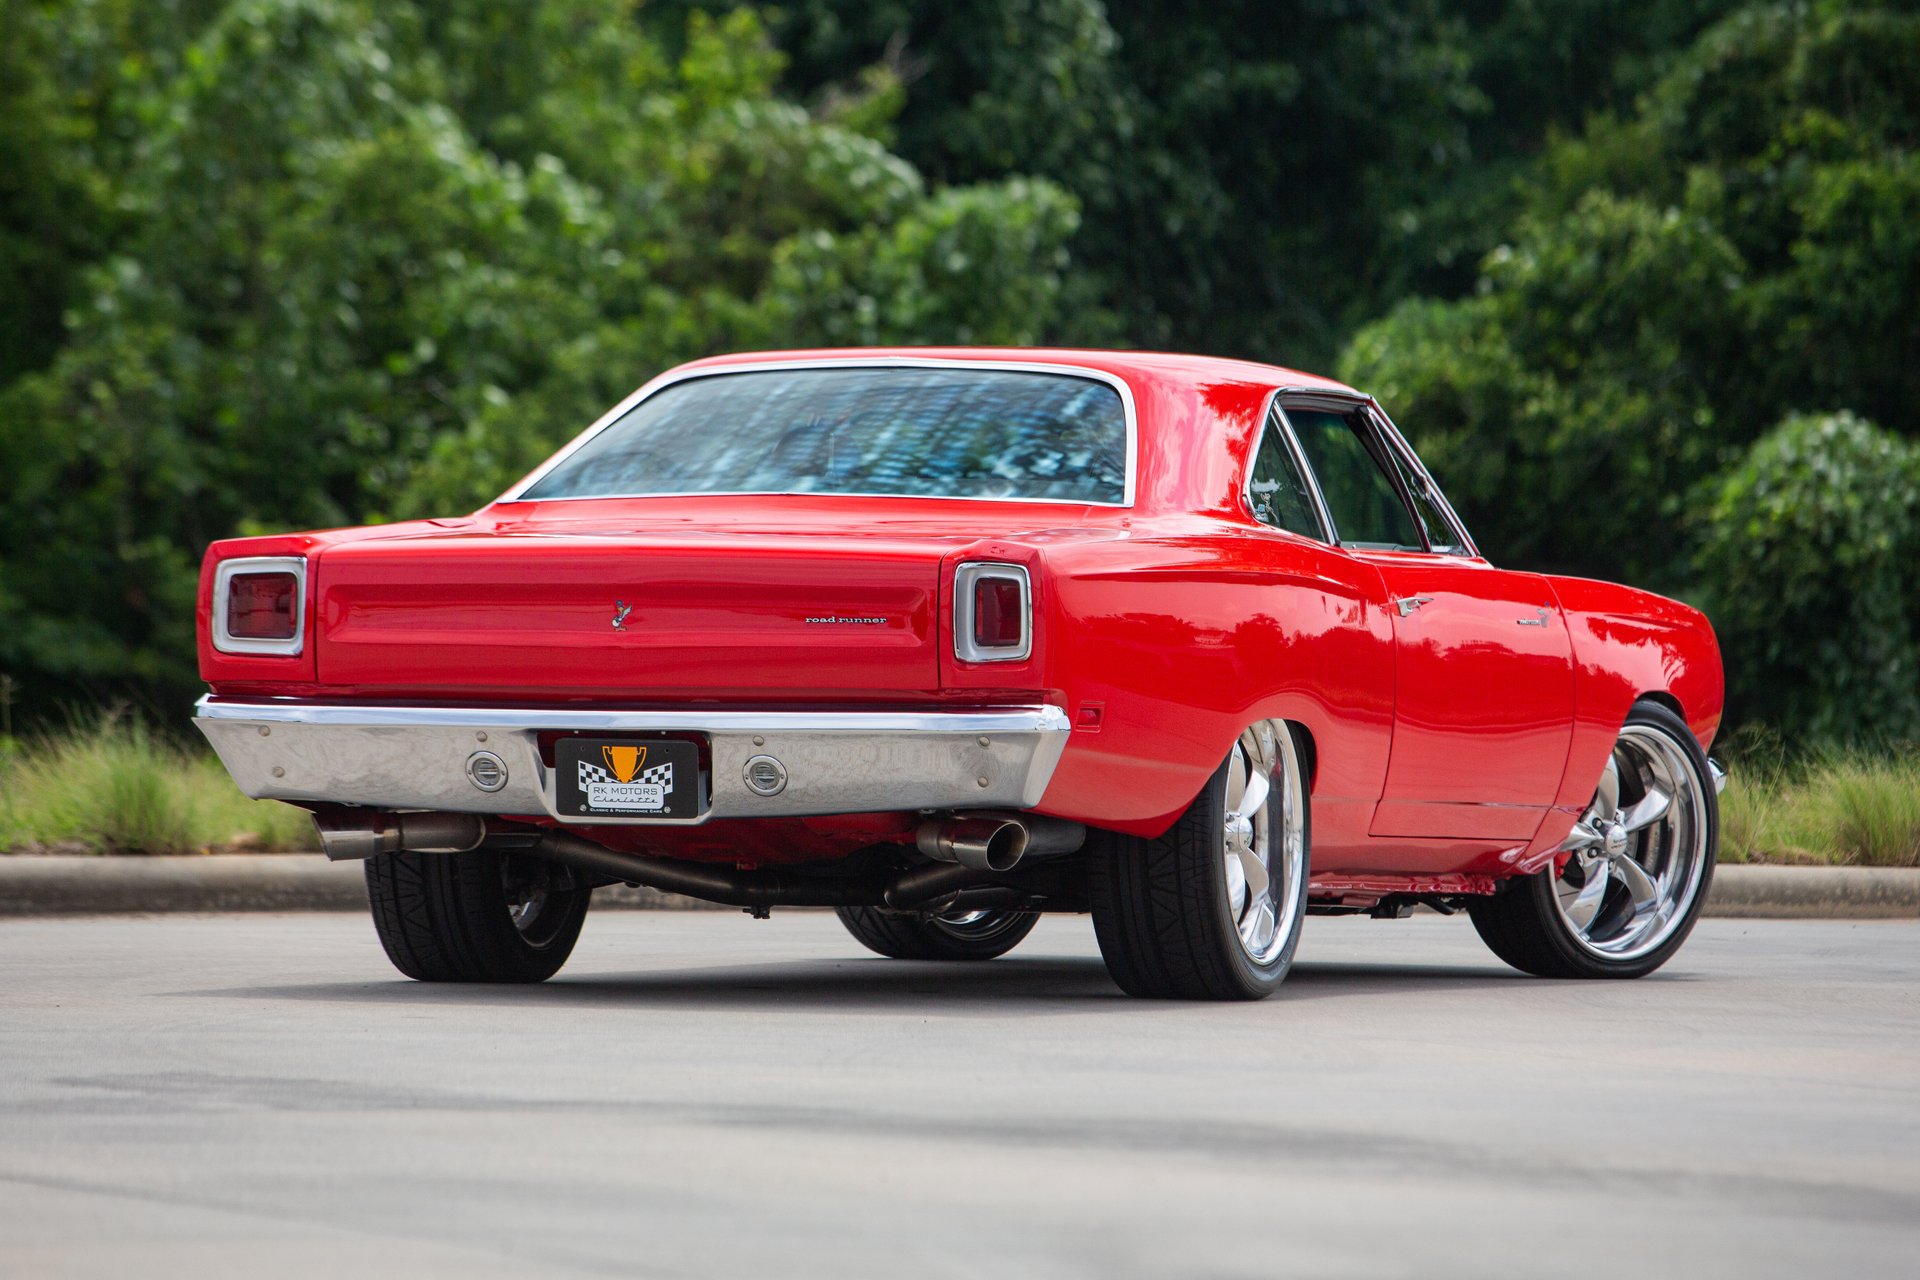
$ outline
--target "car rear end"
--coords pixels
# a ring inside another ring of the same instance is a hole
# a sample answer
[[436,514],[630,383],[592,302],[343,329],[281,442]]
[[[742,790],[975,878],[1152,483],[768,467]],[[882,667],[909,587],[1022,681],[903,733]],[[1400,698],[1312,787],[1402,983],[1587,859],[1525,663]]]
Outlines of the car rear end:
[[243,790],[315,808],[339,851],[376,850],[400,814],[467,814],[541,830],[563,825],[608,845],[718,863],[807,861],[916,837],[925,815],[1029,811],[1039,804],[1068,737],[1067,713],[1048,664],[1046,532],[1115,516],[1130,502],[1135,423],[1125,383],[1082,370],[898,361],[781,365],[670,376],[628,403],[499,503],[464,519],[215,544],[202,574],[202,728]]

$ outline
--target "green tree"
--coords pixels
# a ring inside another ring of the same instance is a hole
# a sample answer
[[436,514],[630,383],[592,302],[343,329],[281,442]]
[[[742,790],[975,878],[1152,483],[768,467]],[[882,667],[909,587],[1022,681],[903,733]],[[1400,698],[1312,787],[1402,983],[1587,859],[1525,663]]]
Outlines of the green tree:
[[[1623,106],[1686,41],[1730,7],[1727,0],[1565,0],[1552,6],[1491,0],[1462,5],[1305,0],[1184,4],[1153,0],[798,0],[769,8],[769,22],[790,61],[786,84],[828,114],[891,93],[905,102],[894,131],[900,153],[938,180],[969,182],[1027,173],[1060,183],[1082,206],[1069,287],[1069,340],[1206,350],[1321,368],[1353,330],[1412,288],[1451,296],[1470,288],[1476,262],[1505,229],[1513,197],[1551,129],[1577,128],[1590,111]],[[683,14],[712,0],[655,0],[641,14],[670,33]]]
[[[193,583],[205,544],[228,533],[472,509],[650,374],[695,354],[859,332],[875,341],[1036,340],[1053,322],[1075,206],[1045,182],[935,188],[866,132],[813,117],[778,94],[779,59],[751,14],[694,19],[671,57],[619,0],[574,0],[537,9],[487,0],[379,4],[349,0],[237,0],[218,8],[174,51],[121,64],[104,103],[59,86],[98,84],[87,58],[21,96],[36,106],[32,200],[5,206],[32,231],[71,161],[76,189],[104,188],[113,218],[58,265],[65,278],[8,297],[62,309],[72,322],[57,341],[14,358],[26,371],[0,389],[0,469],[13,481],[0,531],[0,669],[22,674],[42,711],[54,697],[140,691],[172,709],[192,692]],[[86,19],[102,60],[117,39],[148,39],[123,10],[74,0],[47,20]],[[805,288],[809,270],[833,270],[844,288],[825,298]]]
[[1742,714],[1774,725],[1796,740],[1908,741],[1920,716],[1920,448],[1848,413],[1792,416],[1761,438],[1716,486],[1711,503],[1703,511],[1699,569],[1708,583],[1730,678],[1748,701]]
[[[1730,466],[1754,485],[1800,445],[1748,455],[1755,441],[1782,417],[1847,409],[1908,440],[1920,435],[1920,322],[1908,300],[1920,293],[1920,174],[1913,148],[1920,135],[1920,15],[1908,5],[1816,4],[1745,8],[1704,33],[1623,117],[1603,116],[1549,148],[1504,244],[1485,257],[1475,294],[1457,301],[1409,300],[1357,335],[1340,362],[1343,375],[1379,393],[1430,456],[1491,555],[1521,565],[1627,577],[1706,600],[1742,635],[1724,549],[1697,557],[1689,514],[1709,498]],[[1765,663],[1782,661],[1776,637],[1763,660],[1731,659],[1733,716],[1777,716],[1797,727],[1837,733],[1845,716],[1772,689]],[[1815,678],[1813,699],[1871,686],[1902,668],[1860,641],[1818,647],[1822,659],[1845,667]],[[1807,568],[1779,539],[1763,539],[1783,582]],[[1837,567],[1880,553],[1820,543]],[[1760,505],[1751,516],[1795,527],[1785,506]],[[1831,512],[1810,482],[1791,490],[1814,511]],[[1863,526],[1841,521],[1836,536],[1879,537]],[[1810,446],[1803,426],[1782,437]],[[1784,634],[1813,643],[1807,628]]]

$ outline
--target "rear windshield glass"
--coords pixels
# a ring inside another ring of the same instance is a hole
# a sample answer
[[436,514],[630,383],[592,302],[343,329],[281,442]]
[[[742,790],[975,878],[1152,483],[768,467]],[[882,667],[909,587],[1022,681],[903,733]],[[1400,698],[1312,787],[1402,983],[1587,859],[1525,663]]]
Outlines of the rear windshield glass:
[[851,368],[729,373],[680,382],[649,396],[520,494],[525,499],[713,493],[816,493],[1050,500],[1115,504],[1125,502],[1128,428],[1119,392],[1104,382],[1070,375],[981,369]]

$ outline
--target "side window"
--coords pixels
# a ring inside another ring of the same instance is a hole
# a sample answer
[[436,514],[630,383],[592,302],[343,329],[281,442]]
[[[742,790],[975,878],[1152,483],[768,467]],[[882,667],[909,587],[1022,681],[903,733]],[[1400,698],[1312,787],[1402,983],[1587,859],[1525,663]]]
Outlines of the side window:
[[1426,550],[1427,545],[1389,475],[1374,456],[1363,437],[1364,423],[1358,414],[1343,414],[1326,409],[1287,409],[1287,415],[1319,485],[1341,544],[1371,549]]
[[1256,518],[1268,525],[1318,540],[1326,537],[1315,512],[1306,481],[1284,439],[1282,426],[1275,415],[1270,415],[1263,430],[1260,444],[1253,460],[1248,487],[1251,507]]
[[1423,529],[1430,549],[1436,552],[1459,553],[1465,550],[1431,490],[1425,477],[1396,450],[1391,454],[1413,506],[1415,514]]

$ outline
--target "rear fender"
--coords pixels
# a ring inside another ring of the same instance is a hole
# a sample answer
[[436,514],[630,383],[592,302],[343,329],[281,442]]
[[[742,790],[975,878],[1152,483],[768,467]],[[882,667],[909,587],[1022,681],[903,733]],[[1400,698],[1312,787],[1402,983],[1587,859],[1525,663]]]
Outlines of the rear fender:
[[1572,639],[1575,667],[1575,724],[1569,758],[1555,802],[1517,868],[1531,872],[1547,861],[1590,802],[1605,762],[1634,703],[1651,697],[1677,709],[1704,749],[1710,747],[1723,716],[1724,690],[1720,653],[1712,628],[1703,614],[1685,604],[1632,588],[1582,579],[1555,577],[1548,579],[1560,599]]

